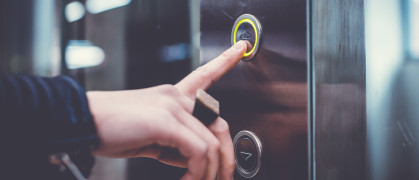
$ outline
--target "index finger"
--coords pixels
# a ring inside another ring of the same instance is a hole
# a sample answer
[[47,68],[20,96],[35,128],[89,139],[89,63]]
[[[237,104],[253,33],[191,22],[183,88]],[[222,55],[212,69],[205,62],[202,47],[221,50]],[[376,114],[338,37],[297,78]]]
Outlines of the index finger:
[[219,80],[222,76],[235,66],[241,59],[246,51],[248,44],[250,47],[250,44],[244,41],[240,41],[217,57],[206,64],[198,68],[187,76],[185,78],[175,85],[178,89],[186,95],[190,97],[194,97],[197,89],[206,89],[210,87],[214,83]]

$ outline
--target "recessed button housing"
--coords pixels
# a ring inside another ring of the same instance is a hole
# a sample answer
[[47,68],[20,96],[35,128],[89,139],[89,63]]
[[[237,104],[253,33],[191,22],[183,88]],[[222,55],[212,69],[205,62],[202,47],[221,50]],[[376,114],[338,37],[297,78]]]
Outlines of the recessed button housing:
[[253,57],[254,57],[257,52],[261,38],[262,27],[261,27],[260,23],[256,17],[252,15],[248,14],[243,14],[234,23],[231,35],[231,42],[233,46],[236,43],[241,40],[245,40],[248,41],[252,45],[252,49],[248,50],[244,55],[242,60],[249,60]]
[[234,145],[235,157],[236,169],[239,174],[243,177],[247,178],[251,178],[255,176],[258,172],[260,168],[262,151],[262,146],[257,136],[252,132],[244,130],[239,132],[235,137],[233,141]]
[[252,171],[256,168],[257,160],[256,156],[257,152],[256,147],[253,141],[248,137],[244,136],[237,141],[236,146],[235,153],[238,157],[237,158],[238,163],[244,171],[250,172]]

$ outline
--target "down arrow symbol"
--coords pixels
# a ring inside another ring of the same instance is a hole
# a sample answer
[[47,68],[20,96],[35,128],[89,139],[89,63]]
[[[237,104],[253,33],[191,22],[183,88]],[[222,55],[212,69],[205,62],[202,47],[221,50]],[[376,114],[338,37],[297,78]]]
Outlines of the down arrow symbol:
[[240,152],[241,156],[245,159],[246,162],[252,155],[252,154],[247,152]]

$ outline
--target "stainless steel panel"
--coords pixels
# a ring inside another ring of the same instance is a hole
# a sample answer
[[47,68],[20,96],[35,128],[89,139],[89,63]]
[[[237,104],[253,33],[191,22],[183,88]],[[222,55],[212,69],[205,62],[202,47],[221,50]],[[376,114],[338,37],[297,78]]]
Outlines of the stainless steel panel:
[[[211,60],[231,46],[230,37],[232,28],[235,21],[240,15],[248,13],[258,17],[263,29],[262,38],[259,51],[253,59],[247,62],[241,62],[209,90],[210,94],[220,101],[220,108],[221,116],[229,122],[232,137],[241,130],[250,130],[258,136],[263,146],[262,161],[260,171],[253,179],[307,179],[307,97],[306,74],[306,0],[285,0],[281,1],[263,0],[256,1],[240,0],[201,0],[201,46],[200,55],[202,64]],[[242,179],[237,173],[234,179]]]
[[311,9],[311,39],[310,59],[311,75],[311,99],[312,103],[311,110],[311,120],[314,125],[312,134],[314,142],[313,163],[315,179],[327,180],[346,179],[354,179],[361,180],[366,178],[366,82],[365,59],[364,22],[364,0],[339,1],[333,0],[318,0],[310,1]]

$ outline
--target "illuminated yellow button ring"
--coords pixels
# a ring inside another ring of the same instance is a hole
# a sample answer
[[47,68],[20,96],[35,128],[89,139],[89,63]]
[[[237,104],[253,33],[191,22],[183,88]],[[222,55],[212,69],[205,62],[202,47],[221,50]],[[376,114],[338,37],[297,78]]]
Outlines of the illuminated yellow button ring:
[[242,60],[250,60],[257,52],[259,46],[261,35],[261,26],[259,22],[255,16],[248,14],[242,14],[235,22],[232,31],[231,37],[231,41],[232,45],[236,44],[239,40],[244,40],[248,41],[252,45],[252,49],[244,54]]

